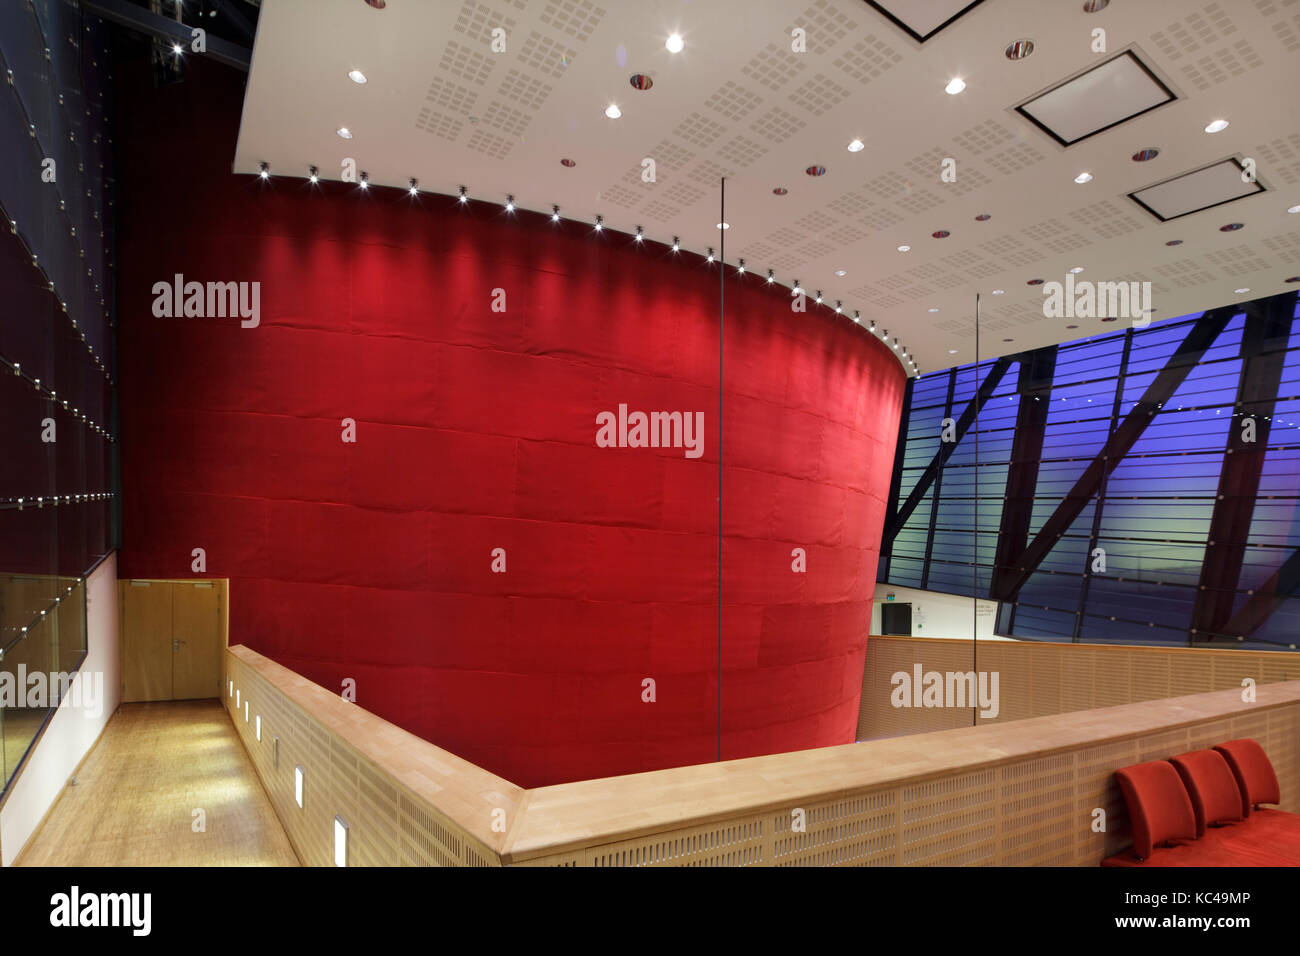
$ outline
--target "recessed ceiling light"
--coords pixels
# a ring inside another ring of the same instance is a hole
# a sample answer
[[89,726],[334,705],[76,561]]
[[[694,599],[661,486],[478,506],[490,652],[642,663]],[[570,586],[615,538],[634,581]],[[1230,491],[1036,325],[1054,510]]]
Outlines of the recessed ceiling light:
[[1165,243],[1166,246],[1177,246],[1182,244],[1184,240],[1178,239],[1173,239],[1175,240],[1170,240]]
[[904,253],[910,251],[911,246],[905,244],[897,246],[897,251]]
[[1205,133],[1216,133],[1226,129],[1229,125],[1229,121],[1221,119],[1217,119],[1208,124],[1205,128]]
[[991,290],[993,295],[1003,295],[1005,290],[1000,289]]
[[1044,280],[1040,278],[1036,278],[1027,281],[1027,285],[1036,286],[1044,284]]
[[1284,280],[1285,283],[1300,283],[1300,276],[1292,276],[1294,277],[1289,277]]
[[933,307],[928,310],[931,313],[935,313],[940,312],[938,308]]
[[1133,154],[1131,158],[1134,162],[1144,162],[1149,161],[1157,157],[1160,152],[1158,148],[1150,147],[1139,150]]
[[826,167],[819,165],[808,166],[805,171],[808,176],[815,177],[824,176],[827,171]]
[[1066,326],[1066,329],[1070,330],[1079,328],[1077,324],[1071,324]]
[[957,354],[958,349],[949,349],[947,354]]
[[1300,205],[1295,205],[1288,208],[1287,212],[1290,214],[1300,214]]
[[375,9],[384,9],[386,6],[386,0],[365,0],[365,3]]
[[1101,319],[1102,322],[1112,323],[1117,321],[1117,317],[1106,317]]
[[951,95],[955,95],[961,93],[966,87],[965,81],[960,78],[953,78],[945,88],[945,92]]
[[1109,4],[1110,0],[1085,0],[1083,7],[1084,12],[1091,14],[1098,12],[1106,8]]
[[1234,294],[1244,294],[1250,292],[1249,287],[1239,288],[1234,290]]
[[615,119],[621,117],[621,111],[616,104],[611,104],[605,109],[605,114],[608,118]]
[[845,276],[848,271],[841,269],[835,271],[834,275],[841,277]]
[[1032,40],[1028,39],[1020,39],[1010,44],[1005,48],[1004,53],[1007,59],[1012,60],[1020,60],[1032,54],[1034,50],[1034,44]]
[[946,230],[938,230],[931,234],[933,238],[939,239],[946,238],[950,236],[950,232]]
[[721,222],[715,225],[717,229],[724,230],[729,229],[729,223],[725,222]]
[[847,146],[848,151],[855,153],[865,149],[865,144],[859,139],[854,138]]
[[1237,231],[1245,227],[1243,223],[1230,223],[1220,227],[1220,231],[1226,232]]
[[641,91],[648,90],[653,86],[653,80],[648,74],[640,73],[635,73],[630,78],[630,84],[633,88]]
[[1068,271],[1072,274],[1078,274],[1084,271],[1084,267],[1074,267]]
[[576,166],[576,161],[569,158],[562,158],[560,161],[562,165],[568,168],[572,168]]
[[976,216],[975,219],[977,221],[983,222],[991,220],[991,214],[983,213]]
[[681,52],[684,47],[684,41],[680,34],[674,33],[669,36],[666,41],[665,46],[668,51],[672,53],[676,53]]
[[1092,181],[1093,177],[1091,173],[1084,171],[1074,177],[1074,182],[1078,184],[1085,184]]
[[1012,338],[1004,338],[1003,341],[1005,343],[1009,343],[1014,341],[1014,339]]
[[336,131],[338,136],[344,139],[352,139],[354,134],[346,127],[341,127]]
[[788,189],[784,187],[775,187],[772,191],[774,195],[780,196],[784,196],[788,194]]
[[365,84],[367,80],[366,76],[360,70],[353,69],[348,74],[349,78],[355,83],[360,84]]

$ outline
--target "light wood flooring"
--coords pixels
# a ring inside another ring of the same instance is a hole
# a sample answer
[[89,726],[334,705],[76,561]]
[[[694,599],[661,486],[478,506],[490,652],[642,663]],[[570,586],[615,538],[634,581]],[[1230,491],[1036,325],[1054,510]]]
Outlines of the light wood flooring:
[[[77,784],[66,788],[15,864],[30,866],[295,866],[299,863],[225,711],[216,700],[122,704],[77,773]],[[204,810],[201,831],[194,810]]]

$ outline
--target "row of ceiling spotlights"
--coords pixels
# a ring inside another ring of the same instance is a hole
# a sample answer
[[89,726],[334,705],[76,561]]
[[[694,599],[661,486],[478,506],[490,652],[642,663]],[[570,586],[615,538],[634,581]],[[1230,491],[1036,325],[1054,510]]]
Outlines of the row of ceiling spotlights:
[[[894,336],[891,347],[900,353],[917,375],[921,373],[913,355],[909,356],[906,348]],[[259,164],[259,178],[265,181],[270,179],[269,163],[263,162]],[[418,180],[413,177],[408,180],[408,195],[419,196]],[[358,175],[358,187],[364,190],[369,189],[368,174],[361,170]],[[312,165],[309,169],[308,182],[318,184],[320,180],[318,167]],[[507,196],[503,208],[508,214],[515,211],[513,194]],[[469,202],[467,187],[460,186],[458,200],[462,205]],[[604,228],[602,216],[597,214],[594,218],[594,230],[601,233]],[[551,222],[559,222],[561,218],[558,205],[552,204]],[[644,230],[638,224],[633,238],[638,243],[644,242]],[[680,252],[680,238],[674,235],[671,247],[672,252]],[[711,264],[716,261],[713,248],[708,246],[706,261]],[[742,275],[747,272],[743,258],[738,260],[737,273]],[[805,294],[797,278],[792,287],[792,293]],[[837,299],[834,309],[835,314],[844,314],[843,302]],[[775,282],[774,270],[768,268],[766,282],[771,285]],[[823,304],[822,291],[816,290],[815,304]],[[889,345],[889,334],[887,328],[878,334]],[[853,310],[853,322],[861,324],[859,310]],[[871,319],[867,330],[876,335],[876,323]],[[727,224],[721,222],[718,228],[727,228]]]

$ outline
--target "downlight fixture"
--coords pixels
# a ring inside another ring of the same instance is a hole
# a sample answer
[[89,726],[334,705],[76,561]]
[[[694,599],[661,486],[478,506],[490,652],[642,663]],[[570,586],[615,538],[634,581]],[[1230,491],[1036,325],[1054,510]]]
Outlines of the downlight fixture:
[[348,78],[357,84],[364,84],[367,82],[367,78],[363,72],[356,69],[354,69],[348,72]]
[[610,103],[604,111],[607,117],[613,119],[617,119],[621,117],[621,111],[617,104]]
[[671,53],[678,53],[682,51],[684,47],[684,42],[682,36],[676,32],[667,37],[665,44],[666,49]]
[[1004,53],[1007,59],[1014,61],[1023,59],[1034,53],[1034,42],[1030,39],[1025,38],[1014,41],[1005,48]]
[[951,95],[957,95],[964,91],[966,87],[965,81],[960,78],[954,78],[945,86],[945,92]]

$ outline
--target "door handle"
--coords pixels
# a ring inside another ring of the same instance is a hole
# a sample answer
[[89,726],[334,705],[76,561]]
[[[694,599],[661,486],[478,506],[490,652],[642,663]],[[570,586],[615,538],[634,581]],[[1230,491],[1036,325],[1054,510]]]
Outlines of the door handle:
[[173,651],[175,652],[179,651],[180,645],[186,643],[184,640],[177,639],[173,639]]

